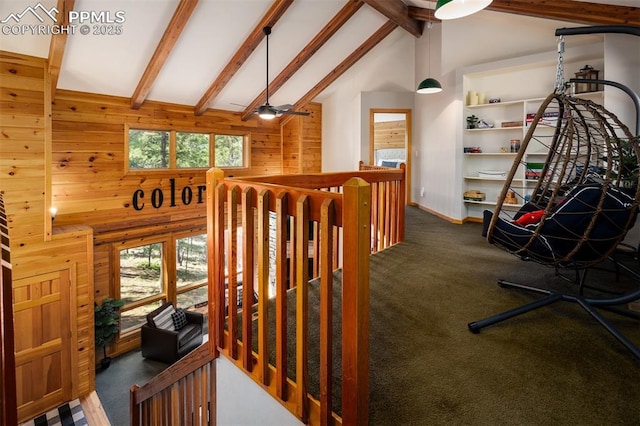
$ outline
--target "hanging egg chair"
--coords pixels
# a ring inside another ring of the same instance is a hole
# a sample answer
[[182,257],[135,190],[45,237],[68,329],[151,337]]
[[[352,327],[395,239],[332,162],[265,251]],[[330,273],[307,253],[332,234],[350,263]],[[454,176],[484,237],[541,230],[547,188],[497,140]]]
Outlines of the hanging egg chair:
[[[594,102],[574,96],[569,93],[571,85],[563,81],[562,58],[564,40],[560,38],[556,90],[544,100],[534,117],[508,174],[495,209],[484,213],[483,232],[488,242],[505,250],[524,260],[534,261],[560,271],[568,269],[576,272],[576,276],[610,258],[635,223],[640,199],[640,139],[637,129],[635,135],[612,113]],[[605,308],[628,303],[640,299],[640,287],[621,295],[584,297],[580,278],[578,291],[566,293],[500,280],[499,284],[504,287],[515,287],[546,296],[522,306],[467,325],[475,334],[485,327],[558,301],[576,302],[595,318],[639,359],[640,350],[598,313],[596,307]],[[640,319],[639,314],[624,310],[624,315]],[[594,80],[592,82],[621,86],[616,83]],[[640,28],[633,27],[632,35],[640,35]],[[598,30],[582,34],[602,32],[600,27],[591,27]],[[634,102],[638,110],[638,97],[634,94]],[[583,27],[579,31],[588,31],[590,27]],[[640,275],[636,275],[636,281],[640,282]]]

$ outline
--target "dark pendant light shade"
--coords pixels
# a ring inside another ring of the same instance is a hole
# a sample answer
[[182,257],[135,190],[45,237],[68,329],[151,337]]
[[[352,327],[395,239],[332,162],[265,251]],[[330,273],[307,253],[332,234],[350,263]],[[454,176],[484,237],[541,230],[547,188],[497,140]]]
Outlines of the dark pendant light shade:
[[432,78],[425,78],[419,85],[416,92],[422,94],[431,94],[440,92],[443,90],[441,84],[436,79]]

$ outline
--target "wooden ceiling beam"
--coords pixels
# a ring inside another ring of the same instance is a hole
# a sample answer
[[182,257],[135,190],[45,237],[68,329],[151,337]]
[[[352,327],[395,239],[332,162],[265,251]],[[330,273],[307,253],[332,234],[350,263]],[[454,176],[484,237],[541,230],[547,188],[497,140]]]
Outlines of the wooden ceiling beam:
[[[629,25],[640,26],[640,7],[631,7],[598,3],[593,3],[570,0],[494,0],[487,8],[487,10],[546,19],[550,19],[589,25]],[[409,16],[417,20],[428,21],[430,15],[434,23],[433,14],[426,8],[409,7]]]
[[[363,5],[362,1],[358,0],[349,0],[343,7],[331,20],[298,54],[280,73],[277,77],[272,80],[269,85],[269,89],[270,95],[274,93],[280,88],[317,52]],[[255,108],[262,104],[266,99],[266,87],[247,107],[242,114],[241,118],[244,121],[254,114]]]
[[409,16],[414,19],[421,21],[437,23],[442,21],[434,16],[434,10],[429,8],[424,8],[409,6],[408,9]]
[[216,79],[210,86],[196,105],[194,111],[195,115],[201,115],[207,110],[208,106],[216,97],[228,83],[257,47],[264,37],[263,29],[268,26],[273,27],[293,2],[293,0],[275,0],[271,7],[252,31]]
[[424,27],[424,23],[409,16],[408,6],[400,0],[364,0],[364,2],[417,38],[421,37]]
[[[395,21],[389,20],[355,50],[336,67],[332,70],[319,82],[299,100],[295,104],[293,109],[298,110],[310,102],[343,74],[352,66],[374,47],[394,30],[398,25]],[[287,123],[285,120],[281,120],[281,124]],[[289,119],[294,116],[286,116]]]
[[528,16],[539,18],[551,19],[591,25],[631,25],[640,26],[640,8],[606,4],[602,3],[593,3],[569,0],[494,0],[487,9],[488,10]]
[[[50,76],[51,84],[51,100],[54,100],[62,62],[66,45],[67,36],[67,32],[62,32],[51,36],[48,59],[48,72]],[[56,24],[62,27],[69,25],[69,11],[74,9],[75,0],[58,0],[57,4],[58,14],[56,18]]]
[[186,26],[199,0],[181,0],[177,7],[140,80],[131,98],[131,109],[139,109],[148,95],[159,73],[164,65],[175,45],[179,37]]

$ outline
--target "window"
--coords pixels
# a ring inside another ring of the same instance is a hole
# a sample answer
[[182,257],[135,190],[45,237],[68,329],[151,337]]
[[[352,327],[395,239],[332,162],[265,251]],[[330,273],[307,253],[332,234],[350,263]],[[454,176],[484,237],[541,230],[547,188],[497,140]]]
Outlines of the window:
[[172,301],[176,307],[189,308],[208,302],[208,277],[207,234],[189,232],[191,233],[169,234],[153,237],[153,241],[143,244],[138,240],[128,243],[118,243],[114,245],[119,280],[116,298],[123,300],[125,304],[121,309],[121,319],[120,336],[125,335],[136,330],[146,322],[146,315],[166,301]]
[[142,325],[146,321],[145,316],[159,305],[159,301],[165,295],[165,287],[163,277],[163,257],[164,246],[161,242],[121,249],[119,253],[119,276],[120,280],[119,297],[125,304],[121,310],[121,334]]
[[169,132],[165,131],[144,130],[130,129],[129,134],[129,167],[132,169],[163,169],[169,167],[170,143],[170,137]]
[[215,167],[243,167],[244,149],[244,136],[230,135],[225,135],[215,134]]
[[209,152],[210,138],[209,134],[196,133],[176,132],[176,162],[178,168],[206,168],[210,167],[210,156]]
[[207,238],[206,234],[202,234],[176,239],[176,277],[177,305],[181,307],[188,307],[200,304],[207,301],[207,281],[208,277],[207,260]]
[[245,134],[222,134],[164,130],[127,128],[128,170],[148,170],[207,169],[213,164],[217,167],[226,168],[235,168],[248,167],[247,157],[249,136]]

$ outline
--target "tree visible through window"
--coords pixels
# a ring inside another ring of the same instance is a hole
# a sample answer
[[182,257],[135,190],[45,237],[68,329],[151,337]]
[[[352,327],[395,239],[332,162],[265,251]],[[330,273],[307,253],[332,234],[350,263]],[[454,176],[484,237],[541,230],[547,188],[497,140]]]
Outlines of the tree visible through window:
[[243,150],[245,137],[237,135],[229,135],[215,134],[215,167],[242,167],[243,165],[244,154]]
[[204,169],[211,167],[212,157],[215,167],[230,168],[247,167],[246,158],[248,135],[238,135],[190,132],[170,130],[128,129],[128,147],[129,169],[135,170],[158,169],[170,170],[175,169],[197,168]]
[[176,162],[178,168],[201,168],[210,167],[209,155],[210,149],[210,138],[209,134],[176,132]]
[[129,129],[129,167],[132,169],[163,169],[169,167],[169,158],[170,154],[169,149],[170,144],[169,137],[169,132],[165,131]]
[[207,238],[206,234],[202,234],[176,239],[176,267],[177,305],[185,308],[207,302],[208,297],[207,292],[207,281],[208,277],[207,262]]
[[[158,298],[162,296],[165,292],[162,274],[163,243],[156,243],[119,250],[120,278],[120,299],[126,303],[122,308],[121,325],[121,333],[125,332],[144,323],[146,314],[159,306]],[[147,299],[150,303],[140,304]]]

